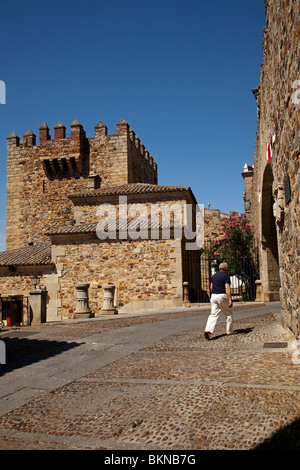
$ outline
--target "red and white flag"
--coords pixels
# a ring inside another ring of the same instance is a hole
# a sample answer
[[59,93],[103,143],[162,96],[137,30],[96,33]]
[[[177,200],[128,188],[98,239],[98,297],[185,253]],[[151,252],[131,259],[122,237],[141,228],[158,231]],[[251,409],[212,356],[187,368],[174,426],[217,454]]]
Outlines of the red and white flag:
[[270,163],[272,159],[273,153],[272,149],[272,145],[271,143],[267,143],[266,146],[266,154],[267,162]]
[[277,134],[277,126],[276,119],[274,122],[274,126],[272,135],[270,135],[270,142],[266,144],[266,158],[268,163],[270,163],[272,159],[273,155],[273,146],[276,140]]

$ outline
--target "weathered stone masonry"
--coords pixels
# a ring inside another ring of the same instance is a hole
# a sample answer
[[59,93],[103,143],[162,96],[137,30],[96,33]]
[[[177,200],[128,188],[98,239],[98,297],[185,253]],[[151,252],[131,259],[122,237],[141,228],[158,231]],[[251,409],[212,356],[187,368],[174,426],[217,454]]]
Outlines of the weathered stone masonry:
[[182,288],[181,263],[180,243],[175,240],[143,240],[127,242],[116,240],[100,243],[94,233],[90,239],[85,241],[83,246],[81,241],[75,235],[70,245],[70,236],[64,244],[63,236],[53,236],[53,253],[56,259],[56,263],[60,268],[59,278],[60,288],[59,292],[60,306],[56,312],[59,317],[67,315],[71,318],[74,313],[75,305],[74,287],[77,282],[85,282],[90,281],[89,295],[91,311],[99,315],[103,302],[103,284],[112,283],[117,288],[115,304],[119,312],[137,310],[148,310],[154,307],[175,306],[182,305]]
[[[263,296],[263,300],[268,301],[281,299],[283,324],[294,332],[297,337],[300,333],[300,252],[299,237],[300,223],[299,194],[300,190],[299,181],[300,177],[299,166],[300,144],[300,81],[300,0],[265,0],[266,26],[263,33],[263,64],[261,68],[260,84],[253,92],[257,102],[257,114],[258,118],[254,165],[245,166],[243,174],[245,181],[245,208],[255,227],[255,236],[260,258],[260,272]],[[269,145],[269,154],[267,154],[267,145]]]

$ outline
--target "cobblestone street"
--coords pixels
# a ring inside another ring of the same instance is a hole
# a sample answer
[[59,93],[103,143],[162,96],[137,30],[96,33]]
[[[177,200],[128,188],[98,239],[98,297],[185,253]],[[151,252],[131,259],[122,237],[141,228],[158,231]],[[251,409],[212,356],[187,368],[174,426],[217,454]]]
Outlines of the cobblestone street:
[[[7,365],[1,365],[0,449],[21,450],[109,449],[128,450],[201,450],[300,449],[300,366],[293,359],[294,337],[281,327],[272,304],[257,306],[234,306],[234,336],[225,336],[224,318],[220,318],[214,337],[210,342],[202,334],[209,309],[190,310],[127,318],[95,319],[91,321],[22,328],[1,332],[0,339],[5,340],[7,351]],[[121,353],[115,347],[124,340],[127,349]]]

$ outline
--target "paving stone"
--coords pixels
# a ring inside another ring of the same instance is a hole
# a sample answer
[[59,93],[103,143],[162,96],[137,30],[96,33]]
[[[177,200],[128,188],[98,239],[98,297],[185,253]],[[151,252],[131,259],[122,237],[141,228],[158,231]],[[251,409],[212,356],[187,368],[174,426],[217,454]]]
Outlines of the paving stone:
[[[235,321],[235,335],[224,336],[224,324],[218,324],[213,341],[204,340],[203,328],[182,329],[181,333],[172,333],[149,344],[139,350],[118,359],[111,363],[83,375],[79,378],[51,391],[46,391],[0,418],[0,449],[106,449],[217,450],[284,449],[299,448],[300,388],[300,367],[292,361],[292,335],[281,327],[272,313],[249,317]],[[88,338],[88,323],[69,331],[69,340],[76,333],[76,338]],[[53,337],[55,331],[50,328],[40,328],[36,335],[27,336],[28,341],[46,336]],[[266,342],[288,343],[286,348],[263,348]],[[163,317],[149,317],[149,322],[164,321]],[[118,327],[126,327],[126,322],[122,322]],[[90,333],[95,334],[95,328],[91,326]],[[66,331],[63,325],[60,331]]]

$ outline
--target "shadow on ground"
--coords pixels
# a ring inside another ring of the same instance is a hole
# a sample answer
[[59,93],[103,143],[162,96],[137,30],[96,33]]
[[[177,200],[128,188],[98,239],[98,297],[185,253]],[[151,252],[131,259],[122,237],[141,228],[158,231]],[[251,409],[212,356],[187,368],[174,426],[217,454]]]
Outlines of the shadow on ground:
[[280,451],[293,450],[300,450],[300,419],[297,419],[292,423],[279,431],[273,435],[266,439],[260,444],[252,450],[276,450]]
[[[254,329],[254,327],[247,327],[249,328],[235,329],[233,334],[235,335],[239,335],[243,334],[244,335],[251,333]],[[222,337],[226,337],[227,335],[228,334],[224,333],[223,334],[215,336],[212,337],[211,340],[216,340]]]
[[25,332],[18,331],[0,335],[0,340],[5,343],[6,355],[6,364],[0,364],[0,377],[16,369],[24,367],[33,363],[35,363],[57,355],[68,350],[79,346],[78,342],[71,342],[33,339],[32,336],[37,333]]

